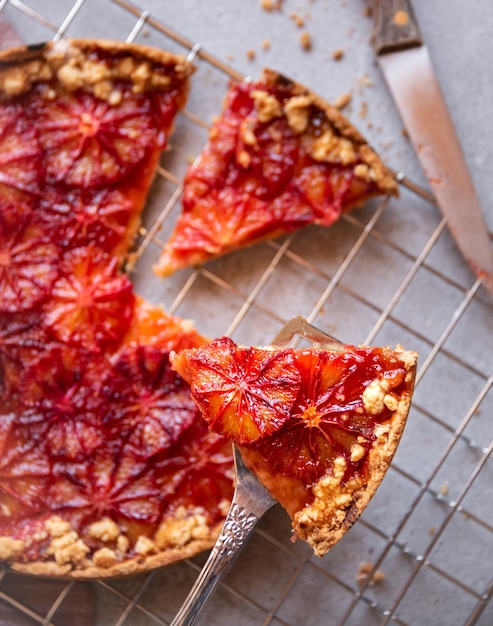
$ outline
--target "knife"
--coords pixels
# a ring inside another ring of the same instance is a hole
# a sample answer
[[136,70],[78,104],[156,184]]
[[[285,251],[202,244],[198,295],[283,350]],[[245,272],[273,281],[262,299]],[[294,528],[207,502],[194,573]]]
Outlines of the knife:
[[493,250],[484,216],[458,139],[442,93],[426,46],[423,41],[409,0],[373,0],[374,26],[372,41],[382,71],[441,212],[446,218],[449,229],[460,251],[493,298]]

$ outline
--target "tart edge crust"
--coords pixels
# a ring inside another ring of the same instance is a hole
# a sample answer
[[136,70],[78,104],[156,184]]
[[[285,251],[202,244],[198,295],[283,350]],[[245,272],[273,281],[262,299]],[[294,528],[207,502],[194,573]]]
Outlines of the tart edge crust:
[[[69,92],[81,88],[99,95],[94,86],[107,81],[109,76],[91,75],[91,70],[84,76],[84,67],[76,67],[79,71],[79,76],[74,76],[74,64],[81,60],[89,61],[89,53],[98,50],[106,52],[110,57],[126,53],[136,63],[152,62],[162,66],[172,66],[178,80],[185,82],[195,70],[195,66],[183,55],[136,43],[129,43],[100,38],[70,38],[33,45],[25,45],[0,51],[0,99],[7,99],[28,93],[34,85],[50,81],[55,77]],[[138,86],[139,91],[145,91],[151,84],[154,88],[166,90],[166,83],[150,81],[153,71],[144,74],[132,73],[135,67],[128,67],[128,76],[117,77],[131,82]],[[59,72],[64,69],[68,70],[63,75]],[[189,86],[187,85],[184,93],[188,93]]]
[[376,175],[375,182],[382,191],[398,195],[398,187],[394,175],[389,171],[375,151],[371,148],[362,134],[334,107],[325,100],[305,86],[270,68],[264,68],[258,82],[263,82],[270,87],[288,91],[292,96],[309,95],[314,105],[324,113],[329,121],[341,135],[358,145],[364,162],[373,169]]
[[79,580],[113,578],[148,572],[157,568],[187,559],[211,548],[214,544],[222,526],[220,521],[211,531],[208,537],[192,540],[185,545],[175,548],[170,548],[152,555],[136,556],[108,567],[100,567],[93,565],[79,569],[74,569],[72,565],[59,565],[54,561],[35,561],[27,563],[16,562],[6,563],[12,572],[22,574],[70,580],[75,579]]
[[[400,396],[398,405],[388,422],[389,428],[377,437],[369,454],[368,465],[369,480],[366,484],[359,486],[355,483],[355,489],[352,493],[353,498],[349,507],[344,509],[344,515],[341,520],[334,514],[335,524],[313,529],[310,533],[300,522],[304,515],[312,507],[307,507],[294,516],[293,527],[297,536],[310,544],[317,556],[322,556],[342,538],[360,516],[369,503],[383,479],[399,444],[409,413],[414,385],[417,354],[413,351],[395,350],[403,359],[406,365],[407,375],[406,381],[409,387],[408,391]],[[342,496],[347,492],[343,489]]]

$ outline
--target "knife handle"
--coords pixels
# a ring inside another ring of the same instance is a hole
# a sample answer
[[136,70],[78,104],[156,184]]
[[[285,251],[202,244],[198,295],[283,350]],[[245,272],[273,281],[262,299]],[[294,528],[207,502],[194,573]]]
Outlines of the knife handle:
[[373,0],[374,18],[374,28],[372,38],[372,44],[377,54],[382,54],[419,46],[423,43],[417,22],[409,0]]

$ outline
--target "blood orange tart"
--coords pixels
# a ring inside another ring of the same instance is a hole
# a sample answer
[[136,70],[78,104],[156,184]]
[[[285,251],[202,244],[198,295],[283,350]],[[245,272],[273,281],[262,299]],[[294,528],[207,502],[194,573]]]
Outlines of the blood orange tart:
[[155,269],[157,273],[164,276],[189,265],[198,264],[241,247],[296,230],[309,224],[329,226],[341,215],[377,195],[397,192],[395,179],[366,141],[341,113],[311,91],[270,69],[266,69],[257,82],[244,81],[232,84],[221,114],[211,128],[208,142],[199,157],[186,174],[182,202],[182,213]]
[[130,280],[120,269],[134,235],[161,151],[165,146],[177,112],[185,105],[192,66],[181,57],[142,46],[95,40],[72,40],[3,52],[0,58],[0,559],[22,572],[70,577],[109,576],[141,571],[189,556],[212,545],[230,502],[233,479],[231,443],[208,430],[190,394],[189,386],[169,365],[169,351],[197,347],[207,342],[188,322],[171,316],[135,295]]
[[308,348],[274,347],[259,348],[239,346],[225,336],[204,346],[170,354],[172,366],[191,386],[192,394],[211,430],[230,439],[238,445],[245,463],[290,515],[295,536],[308,542],[319,557],[325,554],[347,531],[365,508],[384,476],[400,440],[409,410],[413,390],[417,355],[402,348],[342,345],[335,342],[320,344],[320,333],[296,318],[288,329],[298,328],[308,335],[318,333],[317,343]]

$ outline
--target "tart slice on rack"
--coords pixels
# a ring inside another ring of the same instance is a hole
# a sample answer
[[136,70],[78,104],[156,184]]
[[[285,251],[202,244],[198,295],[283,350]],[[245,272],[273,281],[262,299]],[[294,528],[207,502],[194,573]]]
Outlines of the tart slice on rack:
[[[227,437],[239,446],[245,463],[290,515],[295,537],[308,541],[317,555],[322,556],[340,539],[362,513],[384,477],[400,440],[409,411],[414,384],[417,354],[401,348],[341,345],[299,319],[293,319],[271,346],[263,348],[239,346],[227,337],[220,338],[205,346],[170,355],[172,365],[190,385],[192,395],[212,431]],[[297,349],[285,346],[297,332],[315,342],[309,347]]]
[[222,112],[211,128],[208,142],[197,160],[189,169],[184,181],[181,215],[155,269],[159,275],[165,276],[180,268],[198,264],[242,247],[290,232],[310,224],[329,226],[344,213],[362,204],[373,196],[398,192],[394,177],[356,129],[333,107],[309,90],[272,70],[266,68],[257,82],[233,82],[226,98]]
[[208,430],[190,394],[189,385],[170,367],[169,351],[200,346],[208,341],[186,321],[170,315],[135,294],[129,277],[120,270],[135,234],[161,151],[166,146],[177,112],[184,106],[193,67],[181,56],[133,44],[96,40],[69,40],[33,47],[19,48],[0,54],[0,560],[19,572],[69,578],[93,578],[141,572],[191,556],[213,545],[232,496],[233,468],[230,442]]

